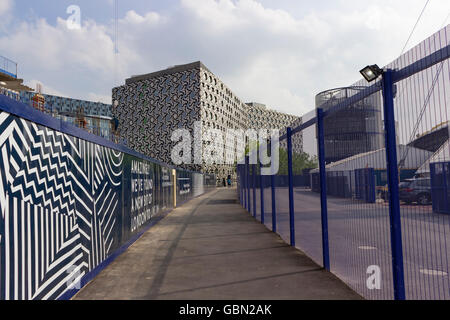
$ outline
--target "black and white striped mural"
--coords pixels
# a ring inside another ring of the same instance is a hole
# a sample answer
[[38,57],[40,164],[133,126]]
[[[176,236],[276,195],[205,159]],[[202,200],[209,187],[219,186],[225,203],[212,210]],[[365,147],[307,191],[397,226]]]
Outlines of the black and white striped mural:
[[[173,182],[171,178],[172,169],[128,154],[51,129],[4,111],[0,111],[0,286],[0,300],[55,299],[77,286],[80,280],[95,268],[148,223],[156,214],[173,206]],[[183,185],[191,184],[194,173],[184,173]],[[194,188],[188,194],[194,195]]]

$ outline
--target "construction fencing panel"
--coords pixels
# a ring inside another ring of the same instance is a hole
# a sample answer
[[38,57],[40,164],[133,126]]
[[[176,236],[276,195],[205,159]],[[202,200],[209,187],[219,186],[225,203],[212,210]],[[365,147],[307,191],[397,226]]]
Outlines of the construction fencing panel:
[[431,184],[432,208],[434,213],[450,214],[450,162],[443,163],[434,163],[430,164]]
[[[367,203],[375,203],[376,201],[375,169],[371,168],[365,168],[363,169],[359,169],[349,172],[348,179],[347,181],[349,185],[345,184],[344,190],[348,190],[351,192],[352,184],[352,172],[354,172],[355,196],[356,199],[365,201]],[[351,198],[351,193],[350,194],[346,194],[346,196],[350,195]]]
[[211,188],[209,184],[203,186],[203,174],[183,170],[179,170],[96,136],[91,135],[76,127],[64,125],[60,121],[4,96],[0,97],[0,300],[49,300],[70,298],[126,247],[136,240],[139,235],[175,206],[173,201],[184,202]]

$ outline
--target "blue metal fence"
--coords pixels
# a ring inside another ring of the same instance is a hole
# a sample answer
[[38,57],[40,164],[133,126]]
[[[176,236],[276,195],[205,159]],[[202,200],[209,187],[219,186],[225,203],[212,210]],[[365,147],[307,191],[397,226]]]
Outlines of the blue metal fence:
[[355,187],[356,193],[355,195],[356,199],[363,200],[368,203],[375,203],[376,199],[375,182],[375,174],[373,168],[366,168],[364,169],[358,169],[354,171],[355,175]]
[[17,78],[17,63],[5,57],[1,56],[0,57],[0,73],[3,73],[11,77],[16,78]]
[[[341,94],[336,89],[328,96],[322,94],[318,99],[317,116],[294,128],[290,129],[280,139],[287,147],[287,164],[280,163],[280,169],[287,165],[288,184],[278,185],[282,174],[259,178],[260,195],[270,202],[260,201],[260,205],[241,198],[242,202],[255,217],[271,207],[270,227],[286,241],[301,249],[326,269],[334,273],[366,299],[450,299],[449,275],[450,241],[449,205],[450,201],[450,152],[442,146],[442,141],[449,143],[449,135],[436,139],[432,135],[450,119],[450,106],[447,92],[450,87],[450,24],[387,66],[381,79],[372,84],[360,81]],[[294,134],[303,134],[308,130],[314,130],[317,138],[317,147],[314,154],[318,156],[317,168],[305,176],[293,171],[291,139]],[[308,188],[294,186],[295,176],[301,176],[303,181],[311,181]],[[238,172],[246,173],[252,165],[247,164],[238,166]],[[354,123],[345,120],[352,114],[356,114]],[[240,174],[241,183],[245,186],[245,176]],[[261,218],[261,222],[267,225],[269,219]],[[362,130],[369,134],[361,137]]]
[[432,201],[433,211],[439,213],[450,214],[450,162],[443,163],[434,163],[430,164],[431,182],[431,187]]

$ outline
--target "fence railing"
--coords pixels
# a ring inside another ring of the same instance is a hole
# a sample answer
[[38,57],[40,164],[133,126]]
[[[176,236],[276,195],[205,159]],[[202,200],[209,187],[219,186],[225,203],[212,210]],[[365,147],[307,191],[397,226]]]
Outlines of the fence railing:
[[0,300],[24,300],[69,299],[134,242],[150,227],[157,222],[170,210],[195,197],[215,188],[215,175],[189,171],[165,164],[61,121],[19,102],[0,95],[0,213]]
[[[287,152],[288,156],[279,167],[288,166],[288,183],[281,183],[282,179],[276,175],[265,177],[260,175],[259,165],[250,162],[251,157],[247,157],[245,164],[238,165],[238,191],[241,203],[251,214],[293,246],[298,247],[326,269],[334,273],[362,296],[369,299],[450,299],[449,273],[450,241],[450,170],[449,129],[450,107],[449,101],[450,77],[450,26],[447,26],[387,66],[381,79],[372,85],[363,80],[346,89],[345,96],[321,94],[318,100],[316,116],[296,128],[289,128],[281,140],[287,140],[286,147],[280,149],[280,153]],[[316,136],[317,142],[310,154],[318,156],[318,165],[307,174],[292,171],[300,165],[293,163],[292,136],[307,134]],[[310,181],[309,188],[294,185],[295,180]]]
[[0,57],[0,72],[3,73],[4,73],[14,78],[17,78],[17,63],[5,57],[1,56]]

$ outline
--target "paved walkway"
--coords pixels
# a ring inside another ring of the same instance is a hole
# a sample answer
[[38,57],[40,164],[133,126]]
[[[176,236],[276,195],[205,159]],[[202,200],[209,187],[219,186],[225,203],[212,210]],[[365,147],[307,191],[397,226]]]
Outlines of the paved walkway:
[[237,202],[236,189],[220,189],[195,199],[176,209],[147,232],[133,245],[102,272],[74,298],[83,300],[96,299],[169,299],[224,300],[265,299],[270,300],[331,299],[360,299],[360,297],[333,275],[323,270],[300,251],[287,245],[279,236],[273,233],[251,217]]

